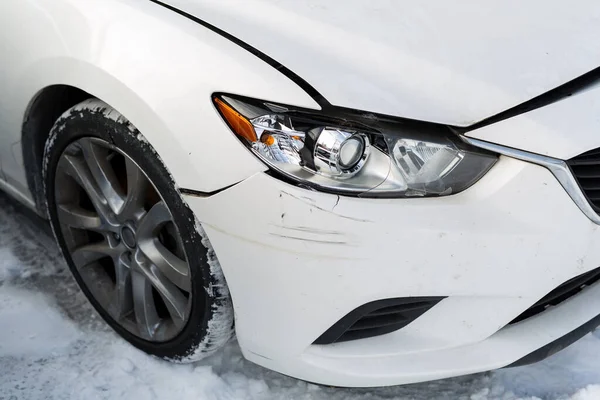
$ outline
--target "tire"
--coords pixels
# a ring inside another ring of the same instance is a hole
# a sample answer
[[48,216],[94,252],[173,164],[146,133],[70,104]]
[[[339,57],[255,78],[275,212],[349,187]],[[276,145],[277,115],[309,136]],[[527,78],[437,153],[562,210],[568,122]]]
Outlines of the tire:
[[150,354],[176,362],[192,362],[211,354],[226,344],[233,334],[233,308],[225,280],[214,251],[204,231],[176,188],[174,181],[157,154],[136,128],[120,114],[102,101],[92,99],[79,104],[63,114],[55,124],[46,143],[43,162],[43,175],[49,220],[58,244],[79,286],[101,317],[120,335],[136,347]]

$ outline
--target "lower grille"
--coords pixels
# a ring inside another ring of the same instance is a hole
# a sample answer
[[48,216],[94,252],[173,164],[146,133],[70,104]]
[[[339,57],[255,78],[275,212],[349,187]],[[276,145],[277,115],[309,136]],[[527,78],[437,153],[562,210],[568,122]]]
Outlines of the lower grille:
[[509,324],[513,324],[524,320],[545,311],[548,307],[555,306],[575,295],[587,287],[600,280],[600,268],[598,268],[580,275],[564,283],[552,291],[512,321]]
[[381,300],[365,304],[351,312],[335,324],[317,339],[313,344],[328,344],[377,336],[398,330],[408,325],[444,298],[442,297],[411,297],[407,298],[398,298]]
[[567,162],[573,174],[591,206],[592,206],[597,213],[600,213],[600,149],[594,149],[575,157]]

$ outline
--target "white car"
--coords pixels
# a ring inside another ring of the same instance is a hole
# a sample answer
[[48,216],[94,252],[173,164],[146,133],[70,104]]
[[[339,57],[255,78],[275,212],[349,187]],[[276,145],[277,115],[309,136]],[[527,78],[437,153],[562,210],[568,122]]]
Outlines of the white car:
[[600,121],[600,1],[565,2],[488,0],[484,1],[243,0],[6,0],[0,2],[0,188],[48,219],[73,275],[94,307],[113,329],[135,346],[151,354],[178,362],[197,360],[218,350],[235,334],[245,357],[259,365],[311,382],[341,386],[382,386],[429,380],[533,362],[565,347],[600,324]]

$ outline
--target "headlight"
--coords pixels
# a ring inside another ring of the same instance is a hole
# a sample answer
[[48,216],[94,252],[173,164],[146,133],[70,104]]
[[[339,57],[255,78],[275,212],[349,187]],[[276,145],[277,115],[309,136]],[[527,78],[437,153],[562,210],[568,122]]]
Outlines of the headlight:
[[449,195],[466,189],[482,177],[497,160],[497,155],[471,146],[462,141],[446,127],[439,125],[362,116],[357,114],[334,111],[328,113],[317,111],[300,109],[228,95],[214,96],[214,103],[229,126],[248,147],[276,173],[299,184],[331,192],[369,197],[404,197]]

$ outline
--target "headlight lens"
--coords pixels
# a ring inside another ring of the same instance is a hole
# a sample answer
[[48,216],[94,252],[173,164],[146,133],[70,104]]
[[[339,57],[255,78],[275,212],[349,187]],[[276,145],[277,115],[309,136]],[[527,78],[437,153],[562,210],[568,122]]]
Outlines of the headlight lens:
[[464,190],[476,182],[490,169],[497,159],[497,155],[473,147],[461,141],[446,127],[430,124],[401,122],[357,115],[330,115],[317,111],[300,110],[251,99],[242,99],[228,95],[214,96],[215,105],[232,130],[253,152],[276,172],[300,184],[322,190],[343,194],[351,194],[367,197],[405,197],[449,195]]

